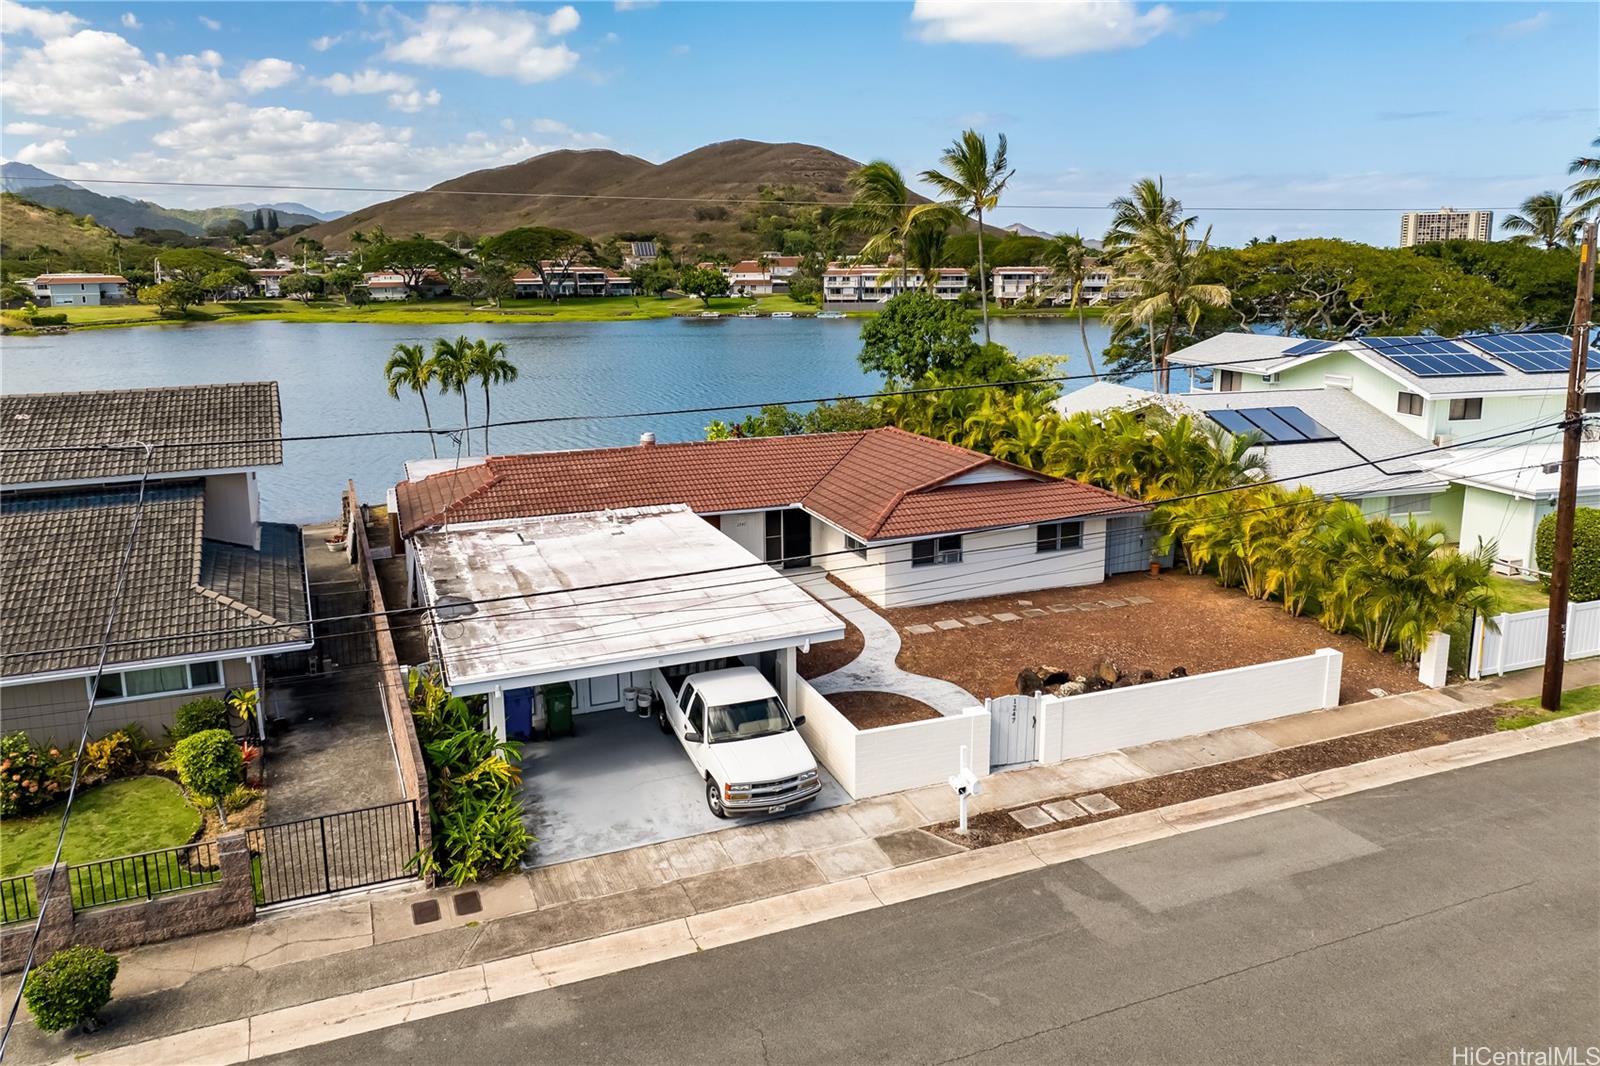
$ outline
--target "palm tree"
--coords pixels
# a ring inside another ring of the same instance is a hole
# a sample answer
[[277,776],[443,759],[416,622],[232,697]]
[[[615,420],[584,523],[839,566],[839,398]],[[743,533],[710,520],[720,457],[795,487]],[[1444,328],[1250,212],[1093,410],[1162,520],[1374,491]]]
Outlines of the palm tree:
[[1180,226],[1191,226],[1197,222],[1197,216],[1181,217],[1182,205],[1178,199],[1165,195],[1163,178],[1141,178],[1133,184],[1128,195],[1117,197],[1108,205],[1114,215],[1104,239],[1104,247],[1113,256],[1132,245],[1140,234],[1153,229],[1171,229]]
[[1071,309],[1076,310],[1080,328],[1080,334],[1091,376],[1098,381],[1098,373],[1087,335],[1085,315],[1082,300],[1084,287],[1089,275],[1098,264],[1092,256],[1090,250],[1078,233],[1060,235],[1051,239],[1041,257],[1043,264],[1051,268],[1053,285],[1070,292]]
[[505,358],[506,348],[502,342],[489,343],[480,338],[472,345],[466,361],[466,372],[468,376],[481,382],[484,392],[485,403],[484,454],[489,455],[490,391],[491,384],[508,384],[516,380],[518,375],[517,367]]
[[425,394],[437,377],[439,365],[432,359],[427,358],[421,345],[396,344],[384,368],[389,394],[392,398],[399,399],[399,390],[403,387],[415,392],[421,400],[434,458],[438,459],[436,438],[432,432],[431,418]]
[[1152,371],[1160,392],[1167,392],[1170,382],[1169,362],[1178,323],[1181,317],[1193,332],[1206,309],[1231,306],[1232,295],[1224,285],[1203,283],[1199,279],[1203,262],[1209,251],[1210,228],[1199,241],[1190,240],[1187,219],[1174,228],[1150,228],[1142,231],[1124,251],[1120,260],[1130,276],[1116,282],[1134,286],[1139,293],[1107,317],[1114,323],[1114,332],[1123,334],[1141,326],[1152,334],[1164,322],[1164,338],[1158,353],[1152,343]]
[[[866,236],[866,241],[858,254],[867,261],[899,259],[902,291],[907,287],[909,245],[914,229],[920,229],[919,219],[914,217],[915,208],[911,202],[912,195],[899,169],[885,160],[875,160],[854,171],[848,180],[852,191],[852,201],[837,213],[834,220],[845,229]],[[957,218],[944,209],[942,214],[926,221],[930,227],[940,221],[946,230]]]
[[931,291],[937,283],[949,232],[946,221],[934,219],[922,219],[912,225],[907,239],[906,256],[910,263],[923,277],[923,287]]
[[996,150],[991,159],[986,138],[974,130],[968,129],[940,157],[946,171],[928,170],[922,172],[921,177],[949,199],[945,205],[922,205],[912,211],[913,216],[926,215],[939,206],[973,218],[977,226],[978,272],[985,344],[991,340],[987,302],[987,278],[985,269],[983,239],[984,212],[994,208],[1014,172],[1007,165],[1007,142],[1004,134],[998,135]]
[[1525,198],[1518,213],[1509,214],[1502,220],[1502,229],[1517,235],[1509,238],[1512,243],[1527,245],[1541,244],[1548,250],[1574,243],[1578,222],[1577,212],[1567,214],[1562,191],[1551,190]]
[[[1589,175],[1574,182],[1568,190],[1571,200],[1571,215],[1576,218],[1585,218],[1600,209],[1600,157],[1590,156],[1578,156],[1569,165],[1569,174],[1580,174]],[[1600,137],[1596,137],[1591,144],[1591,148],[1600,149]]]
[[442,338],[435,340],[432,360],[436,367],[435,376],[442,392],[460,394],[463,405],[463,424],[462,433],[467,455],[471,456],[470,421],[467,399],[467,388],[473,378],[470,366],[473,344],[465,335],[452,342]]

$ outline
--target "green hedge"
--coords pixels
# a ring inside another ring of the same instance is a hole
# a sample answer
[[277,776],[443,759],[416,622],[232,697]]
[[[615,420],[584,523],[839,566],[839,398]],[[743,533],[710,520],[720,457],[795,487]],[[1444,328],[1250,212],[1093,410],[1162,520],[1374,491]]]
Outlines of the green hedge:
[[[1600,508],[1578,508],[1575,513],[1574,532],[1569,597],[1572,602],[1587,602],[1600,600]],[[1554,545],[1557,515],[1553,512],[1540,521],[1536,535],[1536,560],[1540,571],[1549,572],[1553,563]]]

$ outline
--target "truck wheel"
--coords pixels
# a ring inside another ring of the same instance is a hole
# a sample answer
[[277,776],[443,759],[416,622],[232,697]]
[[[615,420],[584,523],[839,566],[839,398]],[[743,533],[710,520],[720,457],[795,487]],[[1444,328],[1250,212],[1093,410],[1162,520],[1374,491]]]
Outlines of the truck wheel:
[[670,734],[673,730],[665,713],[664,706],[657,706],[655,715],[659,729],[665,734]]
[[725,819],[729,817],[723,805],[720,790],[714,780],[707,779],[706,796],[709,809],[714,816],[720,819]]

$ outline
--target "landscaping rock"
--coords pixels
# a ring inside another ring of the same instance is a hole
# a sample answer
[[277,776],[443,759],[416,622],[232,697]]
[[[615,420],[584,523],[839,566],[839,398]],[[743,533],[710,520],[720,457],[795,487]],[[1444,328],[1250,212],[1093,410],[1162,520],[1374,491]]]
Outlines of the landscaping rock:
[[1168,679],[1174,679],[1188,676],[1188,672],[1186,668],[1182,666],[1176,666],[1168,674]]
[[1144,683],[1156,680],[1156,676],[1153,670],[1145,669],[1139,673],[1139,682]]
[[1062,697],[1078,695],[1086,691],[1086,684],[1081,680],[1072,680],[1059,685],[1055,688],[1055,694]]
[[1103,659],[1095,666],[1092,673],[1097,677],[1109,685],[1115,684],[1123,675],[1115,662],[1109,659]]
[[1055,667],[1041,665],[1025,668],[1017,675],[1017,693],[1025,695],[1050,690],[1056,686],[1071,680],[1071,675],[1067,672]]

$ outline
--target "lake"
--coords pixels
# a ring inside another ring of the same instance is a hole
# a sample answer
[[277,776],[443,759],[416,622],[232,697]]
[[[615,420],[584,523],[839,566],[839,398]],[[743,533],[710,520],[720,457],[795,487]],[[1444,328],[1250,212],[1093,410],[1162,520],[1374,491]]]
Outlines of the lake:
[[[5,337],[0,355],[0,391],[8,393],[120,388],[271,379],[279,382],[285,436],[423,426],[421,407],[413,393],[389,398],[381,371],[392,346],[466,334],[504,343],[521,376],[491,394],[495,420],[577,416],[575,421],[491,430],[495,453],[631,444],[649,430],[662,441],[700,439],[709,420],[743,418],[744,410],[713,414],[599,419],[595,415],[793,400],[873,391],[881,384],[858,367],[860,320],[727,319],[712,322],[676,319],[618,323],[405,325],[263,322],[92,330],[57,336]],[[430,454],[424,436],[286,443],[284,465],[260,473],[264,517],[306,523],[334,516],[345,480],[353,477],[364,501],[378,501],[402,474],[405,460]],[[1009,319],[993,322],[993,339],[1022,355],[1066,354],[1063,374],[1087,373],[1076,319]],[[435,425],[460,424],[460,398],[429,395]],[[1105,345],[1106,327],[1092,318],[1087,327],[1096,355]],[[481,388],[469,394],[473,420],[482,422]],[[440,454],[454,454],[455,445],[441,437]],[[481,452],[481,430],[472,441],[473,454]]]

